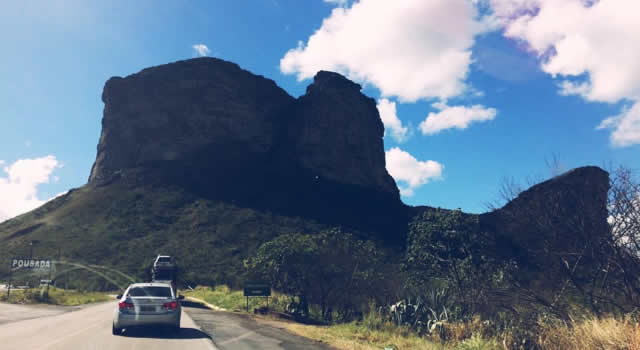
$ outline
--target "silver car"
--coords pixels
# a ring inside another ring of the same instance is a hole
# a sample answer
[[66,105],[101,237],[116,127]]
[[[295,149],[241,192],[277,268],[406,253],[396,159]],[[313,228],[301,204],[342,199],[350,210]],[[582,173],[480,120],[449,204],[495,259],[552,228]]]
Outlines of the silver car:
[[129,286],[123,295],[118,295],[118,306],[115,311],[113,319],[112,331],[114,335],[119,335],[126,328],[141,326],[166,326],[170,327],[176,331],[180,329],[181,310],[180,301],[184,297],[176,295],[171,285],[164,283],[137,283]]

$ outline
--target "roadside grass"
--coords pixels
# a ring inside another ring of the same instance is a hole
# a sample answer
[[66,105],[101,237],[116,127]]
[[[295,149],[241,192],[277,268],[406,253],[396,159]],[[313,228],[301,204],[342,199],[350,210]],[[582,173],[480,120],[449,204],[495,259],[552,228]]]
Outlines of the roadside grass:
[[[384,349],[403,350],[407,349],[426,350],[493,350],[518,349],[518,344],[513,344],[513,334],[507,333],[494,334],[494,337],[487,337],[479,318],[466,322],[452,322],[445,325],[448,335],[446,340],[441,339],[436,335],[432,337],[418,335],[405,327],[400,327],[384,319],[377,312],[369,312],[359,321],[321,326],[304,324],[293,322],[278,322],[281,326],[294,334],[322,342],[339,349],[352,350],[379,350]],[[544,350],[640,350],[640,322],[629,315],[623,317],[606,316],[600,317],[590,314],[574,315],[573,321],[569,322],[560,321],[540,323],[541,328],[536,340],[538,348]],[[191,291],[184,291],[182,294],[204,300],[209,303],[233,311],[244,312],[246,300],[241,290],[232,290],[226,286],[222,285],[214,288],[200,286]],[[290,301],[289,297],[275,292],[269,303],[271,311],[284,312],[286,304]],[[264,298],[250,298],[250,311],[265,305]]]
[[387,348],[397,350],[411,349],[424,350],[442,350],[448,348],[444,345],[435,343],[411,333],[402,328],[390,329],[372,330],[358,322],[350,322],[352,323],[329,325],[331,326],[320,326],[306,325],[294,323],[287,323],[285,327],[291,332],[295,334],[322,342],[339,349],[378,350]]
[[586,350],[597,349],[620,350],[640,350],[640,324],[628,315],[624,317],[603,317],[599,318],[593,315],[585,315],[579,320],[569,323],[559,321],[545,327],[540,335],[539,343],[543,349],[556,350],[556,349],[571,350]]
[[113,298],[106,293],[100,292],[83,292],[75,290],[66,290],[50,286],[48,298],[44,298],[43,289],[37,288],[22,290],[11,290],[10,298],[7,302],[7,293],[3,293],[0,296],[0,302],[6,302],[17,304],[36,304],[41,303],[66,306],[74,306],[113,300]]
[[[183,290],[179,293],[187,297],[194,297],[205,301],[211,304],[225,309],[231,311],[245,312],[246,308],[246,298],[243,294],[243,290],[231,290],[227,285],[219,285],[214,288],[199,286],[192,290]],[[284,312],[286,305],[288,302],[288,297],[282,294],[277,293],[273,293],[269,300],[269,309],[278,312]],[[267,298],[251,297],[249,300],[249,309],[251,313],[255,309],[259,309],[267,305]]]

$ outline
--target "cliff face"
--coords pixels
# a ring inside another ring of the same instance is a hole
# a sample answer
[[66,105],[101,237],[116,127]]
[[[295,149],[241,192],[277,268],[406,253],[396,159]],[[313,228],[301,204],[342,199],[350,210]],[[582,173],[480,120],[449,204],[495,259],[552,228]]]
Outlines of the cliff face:
[[606,232],[608,228],[607,219],[607,193],[609,189],[609,174],[598,167],[588,166],[575,169],[531,187],[500,209],[482,216],[493,228],[493,232],[501,232],[532,247],[540,246],[546,240],[552,239],[559,244],[558,239],[566,239],[568,244],[578,239],[594,239],[588,235]]
[[389,194],[398,195],[396,184],[386,170],[383,143],[384,128],[378,113],[375,100],[365,96],[360,92],[361,86],[350,81],[336,73],[321,71],[316,76],[313,83],[307,89],[306,94],[296,101],[294,117],[288,127],[288,133],[294,147],[294,151],[302,166],[330,180],[357,185],[364,185]]
[[150,68],[124,78],[113,77],[106,83],[102,97],[105,104],[102,133],[98,146],[98,153],[89,178],[89,185],[102,186],[115,182],[123,182],[139,185],[154,183],[180,186],[195,194],[248,207],[308,218],[331,224],[350,226],[365,231],[375,231],[399,243],[403,242],[407,227],[405,207],[401,202],[395,182],[386,170],[383,143],[384,130],[374,100],[363,95],[360,86],[335,73],[319,71],[306,94],[295,100],[270,80],[250,73],[231,63],[212,58],[198,58]]
[[545,284],[550,288],[562,287],[557,281],[562,278],[570,278],[576,283],[582,279],[591,281],[602,269],[602,264],[606,259],[609,233],[607,203],[607,196],[609,188],[609,174],[598,167],[588,166],[575,169],[531,187],[500,209],[480,216],[480,220],[486,232],[490,232],[494,238],[494,245],[490,254],[516,261],[522,273],[517,276],[525,286],[535,280]]
[[[271,150],[275,141],[276,129],[287,121],[283,111],[295,100],[271,80],[250,73],[231,63],[216,59],[202,58],[149,68],[125,78],[115,77],[108,80],[104,88],[102,99],[105,104],[101,136],[98,146],[98,154],[89,179],[89,183],[99,183],[110,178],[117,172],[125,169],[148,165],[158,161],[173,161],[187,158],[204,147],[226,148],[241,147],[254,154],[265,154]],[[224,164],[218,164],[222,171]]]

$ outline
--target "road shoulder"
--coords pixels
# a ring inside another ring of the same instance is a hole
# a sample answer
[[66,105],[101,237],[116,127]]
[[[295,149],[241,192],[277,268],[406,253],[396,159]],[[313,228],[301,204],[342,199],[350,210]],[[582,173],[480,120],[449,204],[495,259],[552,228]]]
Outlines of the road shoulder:
[[44,304],[22,304],[0,303],[0,325],[10,323],[37,318],[50,317],[82,309],[86,305],[78,306],[63,306]]
[[258,348],[266,350],[301,350],[305,349],[316,350],[332,350],[336,349],[324,343],[296,335],[286,329],[284,322],[243,313],[211,310],[202,304],[191,303],[183,308],[196,324],[211,337],[215,345],[221,349],[237,349]]

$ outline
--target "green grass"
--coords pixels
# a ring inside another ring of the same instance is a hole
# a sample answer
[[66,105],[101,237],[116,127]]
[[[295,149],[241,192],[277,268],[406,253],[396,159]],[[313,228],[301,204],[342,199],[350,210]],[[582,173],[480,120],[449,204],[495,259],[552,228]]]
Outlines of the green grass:
[[[243,294],[243,290],[231,290],[227,285],[221,285],[214,288],[199,286],[192,290],[184,290],[180,292],[186,297],[193,297],[203,300],[212,305],[232,311],[246,311],[246,298]],[[269,299],[269,308],[274,311],[283,312],[285,307],[289,300],[286,296],[278,293],[274,293]],[[251,312],[255,309],[266,305],[266,299],[261,297],[251,297],[249,300],[249,311]]]
[[[210,285],[223,283],[240,286],[245,272],[244,261],[261,244],[284,232],[314,232],[326,227],[304,218],[285,216],[200,197],[177,187],[131,186],[119,182],[103,187],[84,186],[51,201],[39,208],[0,224],[0,281],[8,278],[8,258],[30,256],[29,241],[40,241],[34,248],[35,257],[57,257],[59,252],[62,259],[78,263],[104,266],[117,269],[139,281],[145,279],[147,271],[159,253],[177,257],[182,272],[180,282],[192,286],[203,284]],[[108,290],[125,288],[130,282],[111,274],[121,285],[115,286],[96,274],[73,271],[69,279],[69,289]],[[70,266],[57,266],[59,272]]]
[[[38,288],[22,290],[12,290],[8,302],[18,304],[34,304],[43,303],[57,305],[72,306],[108,301],[114,299],[106,293],[96,292],[82,292],[74,290],[67,290],[51,287],[49,290],[49,294],[48,298],[45,298],[43,289]],[[0,301],[7,302],[7,294],[3,292],[0,296]]]

